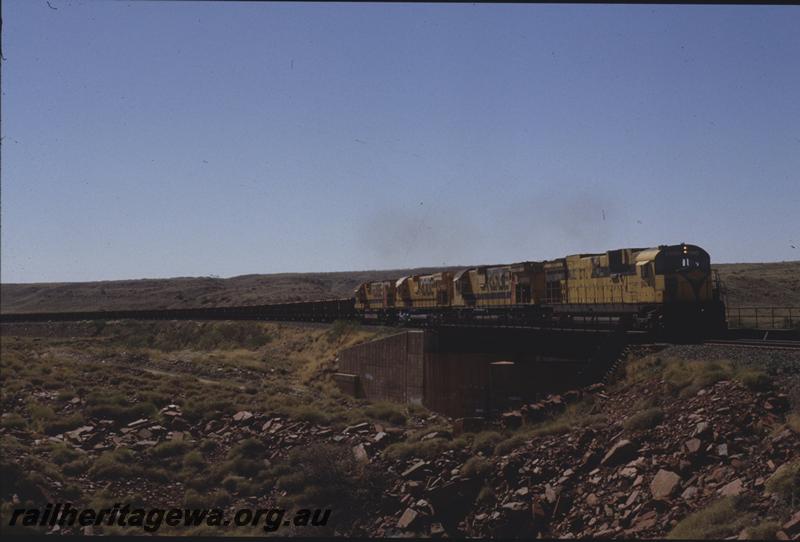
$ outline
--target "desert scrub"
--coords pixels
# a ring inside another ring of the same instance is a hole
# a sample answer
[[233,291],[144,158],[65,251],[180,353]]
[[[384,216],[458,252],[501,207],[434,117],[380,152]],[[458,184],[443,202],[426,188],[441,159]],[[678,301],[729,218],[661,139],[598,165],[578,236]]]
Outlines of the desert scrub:
[[460,471],[460,474],[469,477],[475,477],[481,479],[486,478],[491,472],[492,468],[490,463],[486,459],[476,456],[474,456],[465,462]]
[[796,412],[792,412],[787,415],[786,420],[786,425],[796,433],[800,434],[800,413]]
[[51,420],[57,417],[56,413],[50,406],[32,402],[28,406],[28,411],[30,416],[33,420],[38,422]]
[[229,450],[226,460],[217,464],[213,467],[209,476],[191,484],[195,488],[207,486],[212,483],[222,483],[226,489],[243,494],[254,495],[267,487],[268,475],[268,468],[263,459],[266,448],[262,443],[252,437],[240,442]]
[[751,369],[746,369],[739,372],[735,377],[739,380],[749,389],[755,391],[768,391],[772,386],[772,380],[765,372]]
[[779,523],[775,521],[766,521],[756,526],[748,527],[745,531],[746,538],[750,540],[771,540],[775,539],[775,536],[780,527]]
[[63,473],[68,476],[78,476],[86,472],[92,464],[90,459],[87,457],[82,457],[63,464],[61,467]]
[[204,351],[234,349],[243,347],[253,349],[263,346],[273,340],[263,325],[256,322],[145,322],[130,321],[124,326],[108,326],[102,334],[113,336],[119,343],[130,348],[150,348],[155,350],[170,351],[189,349]]
[[121,393],[106,394],[99,392],[92,392],[87,398],[87,407],[86,412],[91,417],[105,419],[110,419],[122,423],[128,423],[136,419],[148,417],[154,414],[157,410],[154,404],[146,402],[133,403],[129,398]]
[[78,428],[80,426],[84,425],[85,419],[81,413],[75,413],[68,416],[58,418],[44,422],[42,425],[44,433],[50,435],[54,435]]
[[353,320],[335,320],[332,324],[330,329],[327,334],[327,338],[329,342],[335,342],[346,337],[348,335],[359,328],[359,323]]
[[654,407],[634,414],[627,418],[623,424],[624,428],[630,431],[649,429],[661,423],[664,417],[664,413],[660,408]]
[[154,458],[160,459],[169,458],[182,457],[189,450],[190,446],[189,444],[183,441],[166,441],[157,445],[149,450],[149,455]]
[[70,462],[85,456],[86,455],[64,444],[52,444],[51,449],[50,458],[55,464],[60,465]]
[[493,450],[494,456],[500,456],[505,455],[524,444],[532,435],[528,433],[517,433],[497,443]]
[[326,444],[319,444],[291,449],[285,462],[275,466],[272,472],[277,481],[276,488],[287,492],[286,501],[296,507],[313,508],[332,508],[341,514],[337,521],[349,521],[363,513],[367,506],[380,501],[385,482],[384,475],[367,465],[357,464],[349,447]]
[[491,486],[487,485],[482,487],[476,499],[477,502],[481,504],[488,504],[496,501],[496,495],[494,490]]
[[199,471],[205,468],[207,464],[203,455],[199,450],[192,450],[184,455],[182,462],[184,468],[194,471]]
[[132,451],[126,448],[119,448],[115,450],[105,452],[96,459],[89,469],[89,475],[93,478],[115,480],[132,477],[140,473],[135,461],[135,457]]
[[474,452],[482,452],[487,455],[493,452],[496,445],[504,439],[503,435],[501,433],[494,431],[482,431],[474,436],[472,448]]
[[696,394],[699,390],[722,380],[730,378],[735,375],[730,362],[710,362],[695,360],[672,360],[665,368],[663,375],[667,392],[674,396],[688,397]]
[[224,489],[220,489],[210,493],[201,493],[192,489],[188,489],[184,494],[183,504],[186,508],[195,509],[219,507],[227,506],[231,501],[231,495]]
[[451,448],[450,442],[442,438],[434,438],[425,441],[407,442],[400,442],[389,445],[383,452],[383,456],[391,460],[403,460],[415,457],[426,459],[433,459],[445,451]]
[[290,417],[299,421],[302,421],[318,425],[327,425],[331,423],[331,418],[327,413],[322,411],[316,404],[305,404],[293,408],[289,410]]
[[365,415],[373,419],[390,423],[394,425],[405,425],[406,421],[406,416],[402,411],[400,406],[396,404],[388,402],[381,402],[377,403],[371,404],[364,409]]
[[0,421],[0,426],[6,429],[13,430],[21,430],[27,428],[27,422],[25,418],[20,415],[16,413],[7,413],[2,416],[2,421]]
[[189,400],[183,409],[183,417],[193,423],[200,421],[205,422],[227,415],[232,415],[234,412],[234,406],[233,401],[226,399],[216,399],[194,398]]
[[726,497],[710,504],[706,507],[688,516],[681,521],[669,532],[667,539],[720,539],[740,532],[742,528],[749,524],[754,515],[745,512],[742,505],[743,501],[740,497]]
[[794,507],[800,502],[800,460],[797,460],[780,466],[766,482],[765,486],[768,491],[777,495],[785,502]]

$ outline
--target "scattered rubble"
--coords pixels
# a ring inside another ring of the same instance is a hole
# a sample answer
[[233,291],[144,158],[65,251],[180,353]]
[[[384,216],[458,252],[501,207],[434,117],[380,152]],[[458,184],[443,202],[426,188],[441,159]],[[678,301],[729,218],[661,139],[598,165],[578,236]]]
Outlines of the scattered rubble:
[[[471,416],[452,421],[449,429],[441,416],[411,419],[406,427],[395,427],[381,423],[363,422],[344,427],[300,421],[251,408],[202,422],[184,414],[185,405],[169,404],[153,415],[125,423],[92,418],[67,431],[36,440],[33,445],[59,443],[87,457],[97,457],[106,451],[128,448],[151,455],[167,442],[211,443],[226,451],[247,438],[256,439],[265,449],[259,461],[278,462],[294,448],[323,443],[340,444],[361,468],[372,468],[388,474],[390,481],[374,515],[364,515],[363,524],[351,526],[353,531],[375,537],[456,537],[663,538],[678,521],[723,497],[748,496],[749,509],[759,518],[772,517],[780,527],[778,539],[800,540],[800,510],[777,507],[779,497],[767,491],[768,480],[783,465],[800,459],[800,434],[783,425],[791,402],[786,391],[753,391],[736,381],[721,380],[679,400],[664,393],[664,382],[649,382],[621,392],[599,384],[546,397],[506,412],[495,421]],[[414,441],[424,446],[471,435],[485,430],[525,435],[500,455],[475,451],[469,446],[448,447],[433,456],[393,458],[386,451],[391,444]],[[606,420],[539,434],[522,434],[529,426],[554,417],[584,399],[592,399],[592,413],[602,413]],[[634,412],[636,401],[647,398],[655,401],[665,414],[652,428],[626,430],[622,423]],[[476,455],[486,466],[481,470],[464,468]],[[65,401],[72,409],[82,405],[79,397]],[[0,433],[12,433],[16,430],[2,428]],[[168,490],[182,495],[180,488]]]

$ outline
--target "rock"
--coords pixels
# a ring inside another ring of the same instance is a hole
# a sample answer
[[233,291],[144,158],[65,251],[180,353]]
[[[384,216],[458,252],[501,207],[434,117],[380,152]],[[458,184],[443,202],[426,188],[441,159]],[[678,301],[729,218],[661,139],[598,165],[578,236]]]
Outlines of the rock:
[[438,537],[444,534],[445,530],[441,523],[435,522],[431,524],[430,529],[430,535],[433,537]]
[[600,503],[599,498],[593,493],[589,493],[591,494],[587,495],[586,500],[587,505],[594,508],[595,507]]
[[600,463],[601,457],[601,453],[597,450],[590,450],[585,452],[581,459],[579,466],[579,470],[586,470],[593,469]]
[[427,462],[423,460],[419,460],[407,469],[402,473],[402,477],[408,479],[417,479],[421,478],[424,474],[424,468],[427,464]]
[[796,534],[800,533],[800,511],[794,513],[792,517],[788,521],[782,525],[782,530],[786,532],[788,535],[793,536]]
[[240,411],[233,415],[233,420],[237,422],[243,423],[248,421],[254,417],[253,413],[249,411]]
[[681,495],[681,497],[685,500],[689,500],[693,498],[697,494],[698,490],[699,489],[695,486],[690,486],[685,489]]
[[719,493],[723,496],[736,496],[742,493],[743,489],[743,483],[741,478],[737,478],[737,479],[727,484],[720,489],[719,488]]
[[638,497],[640,493],[640,490],[634,490],[628,497],[624,505],[626,508],[630,506],[635,502]]
[[695,427],[695,429],[692,435],[694,437],[701,437],[707,435],[710,431],[710,425],[706,422],[699,422]]
[[599,463],[604,466],[615,466],[619,464],[624,463],[630,460],[636,455],[637,450],[637,446],[634,442],[624,439],[617,442],[606,454]]
[[85,439],[88,433],[94,431],[94,427],[89,425],[85,425],[87,426],[82,426],[74,430],[68,432],[64,434],[66,438],[72,441],[79,442]]
[[365,463],[369,463],[369,458],[367,453],[362,443],[358,445],[352,448],[353,453],[355,458],[357,462]]
[[554,488],[547,483],[545,486],[545,497],[547,501],[551,504],[555,503],[557,499],[558,495]]
[[558,496],[558,498],[553,508],[552,516],[555,518],[559,518],[564,516],[568,514],[572,507],[573,502],[570,494],[564,491],[562,491]]
[[219,420],[213,419],[212,418],[205,426],[203,431],[207,433],[214,432],[220,429],[223,425]]
[[127,427],[132,429],[136,429],[145,426],[150,421],[146,418],[142,418],[131,422],[127,424]]
[[404,512],[400,518],[397,523],[397,528],[405,530],[411,528],[417,519],[418,513],[413,509],[409,507]]
[[176,416],[171,419],[170,427],[174,430],[185,431],[189,430],[191,426],[188,421],[183,418],[179,416]]
[[790,403],[787,395],[783,394],[776,395],[778,396],[770,397],[765,401],[764,405],[764,409],[771,412],[778,413],[784,413],[790,408]]
[[165,416],[172,417],[181,415],[181,410],[179,406],[174,404],[170,404],[160,410],[159,413]]
[[355,432],[368,428],[370,424],[367,422],[364,422],[351,426],[346,427],[343,431],[343,433],[348,433]]
[[419,481],[413,480],[409,480],[403,484],[403,491],[415,497],[419,497],[422,493],[424,489],[423,484]]
[[702,445],[702,441],[698,438],[693,438],[685,442],[685,446],[689,454],[697,454],[701,449]]
[[673,472],[661,469],[660,469],[655,476],[650,485],[651,494],[655,500],[666,500],[672,495],[677,488],[680,481],[680,476]]
[[534,423],[540,421],[545,417],[546,413],[546,409],[544,405],[540,403],[534,403],[536,404],[531,404],[523,406],[522,412],[525,417],[526,421],[530,423]]
[[727,457],[728,455],[728,448],[727,444],[721,444],[717,446],[717,455],[723,457]]
[[657,513],[651,510],[637,517],[632,526],[626,533],[635,533],[651,528],[655,526],[657,521]]
[[544,531],[547,525],[548,521],[548,516],[547,511],[541,502],[535,499],[532,504],[531,509],[535,532],[540,532]]

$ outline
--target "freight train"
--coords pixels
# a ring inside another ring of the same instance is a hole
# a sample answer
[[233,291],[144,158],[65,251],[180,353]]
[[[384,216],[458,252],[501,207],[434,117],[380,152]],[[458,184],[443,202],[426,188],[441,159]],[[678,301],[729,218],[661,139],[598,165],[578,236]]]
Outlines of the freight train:
[[123,319],[258,320],[326,322],[353,318],[371,324],[431,326],[444,325],[473,325],[575,328],[653,332],[666,338],[719,335],[727,329],[721,283],[711,269],[708,252],[695,245],[682,244],[651,248],[629,248],[591,254],[579,254],[548,261],[472,267],[458,271],[401,277],[397,279],[363,283],[355,291],[353,298],[250,306],[48,313],[0,313],[0,323]]
[[653,248],[627,248],[598,253],[572,255],[549,261],[482,266],[464,269],[456,273],[443,272],[426,275],[405,276],[395,280],[363,283],[355,291],[355,311],[365,322],[440,324],[481,323],[517,325],[609,328],[685,335],[718,333],[726,329],[725,310],[720,279],[711,271],[709,254],[698,246],[684,243]]

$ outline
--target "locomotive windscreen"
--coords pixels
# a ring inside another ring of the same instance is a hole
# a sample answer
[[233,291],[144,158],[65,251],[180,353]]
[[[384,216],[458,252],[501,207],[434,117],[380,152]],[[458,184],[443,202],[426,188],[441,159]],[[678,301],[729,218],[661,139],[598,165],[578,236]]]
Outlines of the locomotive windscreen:
[[682,246],[676,246],[664,250],[655,258],[656,274],[662,274],[695,269],[706,270],[710,270],[710,258],[708,253],[696,247]]

